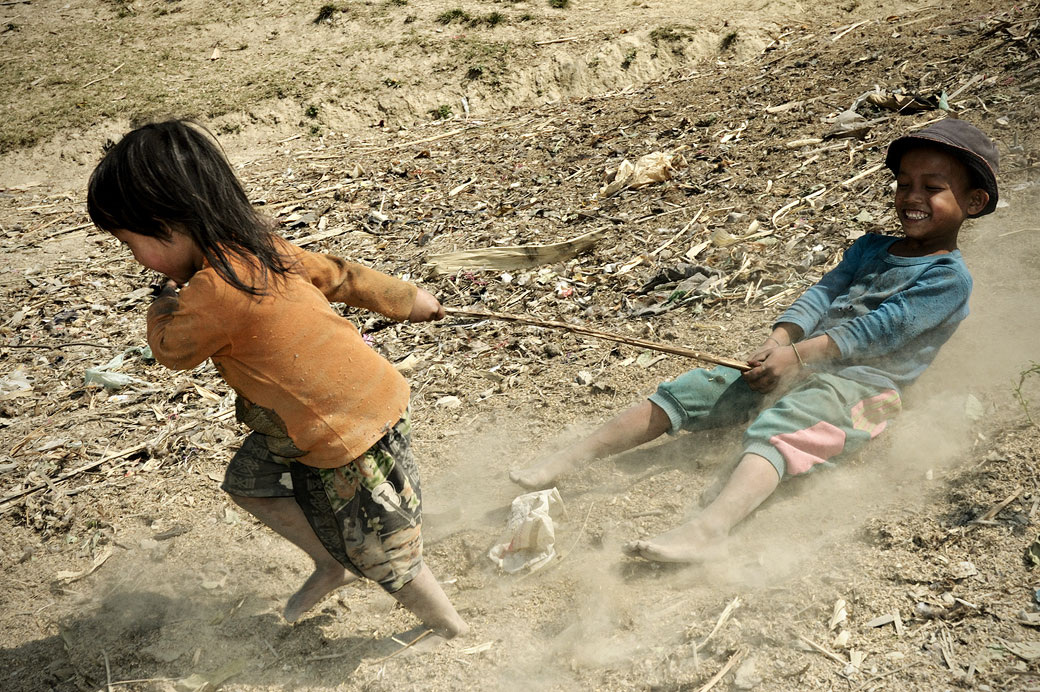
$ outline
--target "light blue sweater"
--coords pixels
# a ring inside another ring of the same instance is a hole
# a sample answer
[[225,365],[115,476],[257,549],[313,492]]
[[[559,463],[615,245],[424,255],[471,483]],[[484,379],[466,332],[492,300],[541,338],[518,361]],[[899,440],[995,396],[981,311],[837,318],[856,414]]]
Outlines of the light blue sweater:
[[900,389],[912,383],[927,367],[967,314],[972,280],[959,250],[946,254],[921,257],[902,257],[889,254],[888,249],[899,237],[870,234],[861,237],[850,246],[837,266],[806,292],[777,320],[777,324],[792,323],[801,328],[806,339],[826,333],[833,339],[842,354],[836,362],[813,364],[814,369],[883,388]]

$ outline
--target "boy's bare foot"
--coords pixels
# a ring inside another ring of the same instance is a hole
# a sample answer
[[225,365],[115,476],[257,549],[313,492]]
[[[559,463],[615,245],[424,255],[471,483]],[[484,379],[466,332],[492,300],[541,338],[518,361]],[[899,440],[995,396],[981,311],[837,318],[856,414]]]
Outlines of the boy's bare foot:
[[621,547],[624,553],[632,557],[641,557],[651,561],[675,563],[698,563],[716,559],[725,555],[726,534],[709,529],[695,519],[654,538],[632,541]]
[[338,564],[322,568],[316,568],[298,591],[290,597],[283,612],[283,616],[287,622],[294,623],[304,614],[320,602],[330,593],[340,587],[357,580],[356,576],[345,569]]
[[577,465],[577,460],[563,453],[557,453],[532,466],[522,469],[515,470],[510,472],[510,479],[514,482],[529,490],[538,490],[551,487],[558,477],[571,470]]

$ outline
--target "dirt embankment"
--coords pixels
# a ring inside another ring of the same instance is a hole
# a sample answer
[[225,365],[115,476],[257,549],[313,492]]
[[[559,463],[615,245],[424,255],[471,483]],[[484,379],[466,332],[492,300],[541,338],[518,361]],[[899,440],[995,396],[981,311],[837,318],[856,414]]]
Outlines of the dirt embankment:
[[411,3],[406,0],[325,4],[272,0],[260,3],[236,0],[215,5],[201,0],[37,0],[0,6],[0,43],[4,52],[0,81],[0,149],[4,184],[79,181],[107,138],[115,138],[134,121],[173,116],[198,118],[213,127],[234,151],[265,150],[278,140],[297,135],[313,138],[332,132],[362,135],[374,127],[395,130],[439,118],[483,118],[505,110],[623,89],[711,62],[740,62],[783,40],[784,34],[811,21],[834,27],[863,15],[878,18],[903,11],[905,2],[850,3],[845,9],[807,8],[795,2],[711,3],[692,8],[686,2],[535,2]]

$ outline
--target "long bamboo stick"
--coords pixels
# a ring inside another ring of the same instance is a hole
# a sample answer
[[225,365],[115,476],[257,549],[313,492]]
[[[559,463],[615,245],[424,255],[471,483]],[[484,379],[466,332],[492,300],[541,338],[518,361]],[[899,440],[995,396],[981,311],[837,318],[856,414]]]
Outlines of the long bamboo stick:
[[681,356],[705,362],[730,367],[743,372],[749,370],[750,366],[744,361],[714,355],[699,351],[648,340],[634,338],[558,321],[544,320],[511,314],[464,309],[444,306],[446,313],[450,315],[510,321],[548,328],[560,329],[597,338]]

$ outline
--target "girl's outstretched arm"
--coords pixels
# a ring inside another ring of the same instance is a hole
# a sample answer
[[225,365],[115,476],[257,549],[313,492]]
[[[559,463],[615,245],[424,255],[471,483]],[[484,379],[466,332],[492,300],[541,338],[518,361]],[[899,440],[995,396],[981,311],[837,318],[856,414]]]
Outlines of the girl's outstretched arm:
[[412,322],[418,322],[442,319],[445,317],[445,310],[436,297],[421,287],[417,289],[414,302],[408,319]]
[[374,311],[396,321],[409,320],[418,290],[415,285],[390,276],[371,268],[330,255],[299,250],[299,269],[330,302],[340,302],[350,306]]

